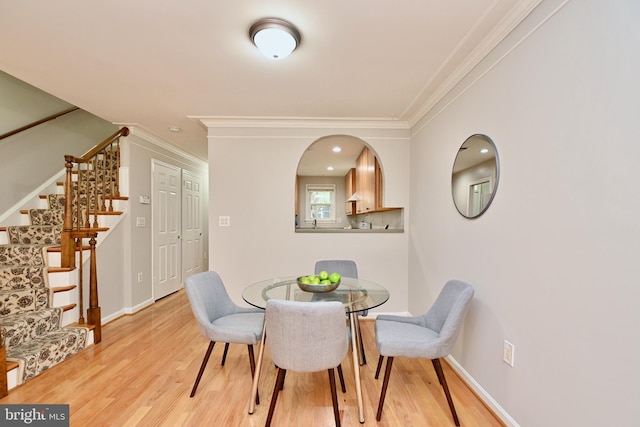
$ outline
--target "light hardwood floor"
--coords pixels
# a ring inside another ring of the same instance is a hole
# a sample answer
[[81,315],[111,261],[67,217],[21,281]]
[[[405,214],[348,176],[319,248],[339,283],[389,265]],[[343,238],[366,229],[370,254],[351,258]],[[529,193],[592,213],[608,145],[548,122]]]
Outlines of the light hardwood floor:
[[[184,291],[179,291],[134,315],[120,318],[104,326],[101,343],[91,347],[36,378],[10,391],[9,396],[0,400],[0,404],[70,404],[71,426],[198,426],[264,426],[276,373],[266,350],[259,390],[261,401],[252,416],[247,413],[251,384],[247,348],[243,345],[231,345],[224,368],[219,365],[224,345],[217,343],[194,399],[189,394],[209,342],[199,332]],[[449,408],[430,361],[396,358],[394,365],[381,422],[376,422],[375,417],[382,379],[374,380],[378,354],[375,347],[373,321],[365,318],[361,321],[368,363],[361,368],[365,423],[359,424],[351,358],[347,358],[343,364],[347,393],[338,392],[342,426],[454,426]],[[288,372],[284,389],[279,396],[272,426],[334,426],[327,372],[303,374]],[[445,372],[462,426],[498,426],[502,425],[444,362]]]

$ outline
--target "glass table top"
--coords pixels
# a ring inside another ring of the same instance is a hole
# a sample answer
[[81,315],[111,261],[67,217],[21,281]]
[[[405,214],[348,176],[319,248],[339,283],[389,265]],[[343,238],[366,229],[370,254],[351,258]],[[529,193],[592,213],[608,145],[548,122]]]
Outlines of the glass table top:
[[356,312],[371,309],[384,304],[389,298],[389,293],[386,288],[376,283],[367,280],[343,277],[337,289],[329,292],[310,292],[304,291],[298,287],[296,277],[266,279],[246,287],[242,295],[243,299],[249,304],[259,308],[265,309],[267,299],[276,299],[313,302],[328,301],[338,301],[342,302],[347,312]]

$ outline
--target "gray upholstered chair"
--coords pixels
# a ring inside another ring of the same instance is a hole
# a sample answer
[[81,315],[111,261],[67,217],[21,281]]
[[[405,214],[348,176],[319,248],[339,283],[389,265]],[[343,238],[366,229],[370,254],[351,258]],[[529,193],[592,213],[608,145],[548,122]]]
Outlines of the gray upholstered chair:
[[[255,362],[253,346],[261,340],[264,321],[264,311],[258,308],[238,307],[230,298],[219,275],[213,271],[194,274],[187,278],[184,286],[193,312],[202,333],[210,341],[190,396],[194,396],[199,383],[216,342],[222,342],[226,343],[222,364],[224,365],[228,343],[246,344],[248,348],[250,366],[252,378],[255,372]],[[259,403],[258,395],[255,400]]]
[[450,280],[444,286],[432,307],[424,315],[413,317],[408,317],[389,315],[378,315],[375,324],[376,343],[380,356],[374,378],[378,378],[383,359],[387,357],[384,379],[377,412],[377,420],[380,420],[394,357],[402,357],[431,359],[439,381],[445,393],[456,426],[460,425],[439,358],[447,356],[454,345],[461,328],[466,313],[475,291],[469,284],[456,280]]
[[266,423],[266,427],[270,426],[279,392],[282,388],[286,371],[307,372],[328,371],[336,426],[340,426],[340,420],[334,372],[334,368],[339,368],[348,351],[347,335],[345,331],[345,310],[342,304],[336,301],[326,302],[304,302],[281,300],[268,300],[266,307],[266,345],[274,363],[279,368]]
[[[315,267],[315,273],[316,275],[322,271],[326,271],[330,273],[336,272],[342,275],[340,276],[351,278],[358,278],[357,264],[352,260],[321,260],[316,262]],[[359,318],[360,316],[364,317],[368,315],[368,310],[364,310],[354,315],[355,323],[355,329],[357,336],[357,341],[360,360],[361,365],[366,364],[366,356],[360,327]]]

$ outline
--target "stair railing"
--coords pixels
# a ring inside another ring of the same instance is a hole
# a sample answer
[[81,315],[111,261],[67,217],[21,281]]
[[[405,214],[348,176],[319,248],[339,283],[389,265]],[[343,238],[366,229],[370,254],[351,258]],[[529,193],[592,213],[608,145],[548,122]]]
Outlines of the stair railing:
[[[79,246],[81,255],[84,239],[89,239],[90,250],[89,305],[87,312],[87,323],[94,326],[94,342],[98,343],[101,339],[101,315],[98,300],[97,270],[95,249],[97,232],[102,231],[98,219],[99,214],[113,211],[113,200],[120,197],[119,184],[120,152],[119,137],[129,135],[129,129],[124,127],[81,157],[65,154],[64,210],[64,219],[61,240],[61,267],[72,269],[76,268],[76,250]],[[79,282],[80,295],[79,308],[79,323],[84,323],[82,294],[84,274],[80,273]]]
[[26,130],[30,129],[46,122],[57,119],[57,118],[79,109],[79,107],[73,107],[63,111],[53,114],[44,118],[28,124],[19,128],[0,135],[0,140],[4,139],[22,132]]

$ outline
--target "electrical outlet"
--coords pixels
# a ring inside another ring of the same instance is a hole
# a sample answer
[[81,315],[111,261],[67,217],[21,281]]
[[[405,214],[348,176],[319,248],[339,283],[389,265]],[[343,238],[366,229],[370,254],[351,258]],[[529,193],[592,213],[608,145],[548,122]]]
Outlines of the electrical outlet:
[[137,279],[138,283],[142,283],[143,281],[143,273],[141,272],[139,272],[137,276]]
[[509,366],[514,367],[514,355],[515,349],[514,345],[510,342],[506,340],[504,340],[503,353],[503,361],[509,365]]

